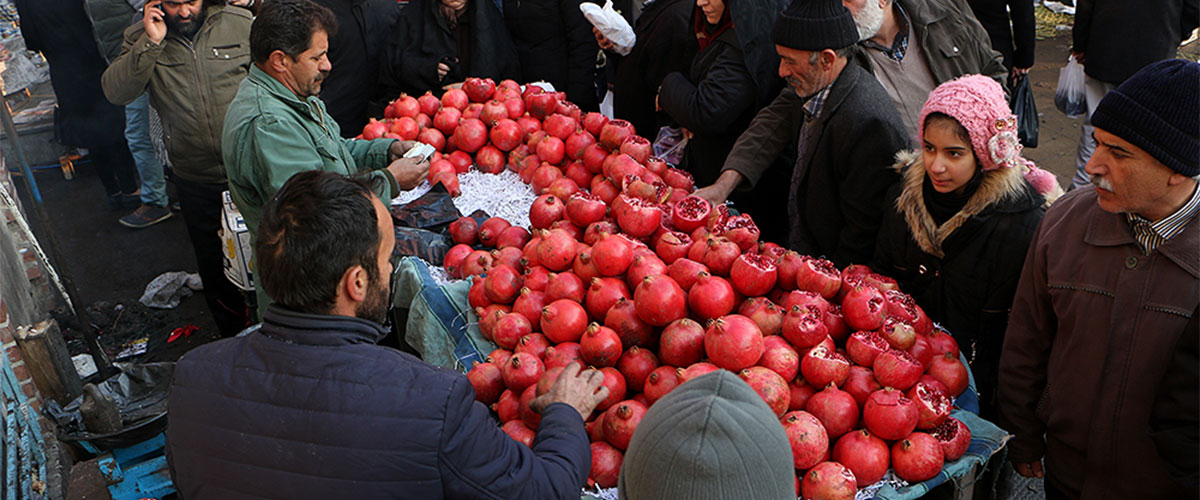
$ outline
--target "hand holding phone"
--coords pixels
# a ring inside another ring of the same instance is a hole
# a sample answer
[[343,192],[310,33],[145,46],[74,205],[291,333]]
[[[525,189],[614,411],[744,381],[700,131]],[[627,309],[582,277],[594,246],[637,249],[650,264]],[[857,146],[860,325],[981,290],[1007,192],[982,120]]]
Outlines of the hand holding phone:
[[143,14],[143,22],[146,34],[154,44],[160,44],[165,37],[167,30],[164,18],[165,14],[162,7],[162,0],[153,0],[145,4]]

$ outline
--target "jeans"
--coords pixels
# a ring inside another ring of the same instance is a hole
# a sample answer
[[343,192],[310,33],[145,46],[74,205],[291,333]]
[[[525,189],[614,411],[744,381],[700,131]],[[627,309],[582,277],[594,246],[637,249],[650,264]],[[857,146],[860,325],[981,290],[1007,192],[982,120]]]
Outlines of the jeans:
[[140,196],[142,204],[163,207],[167,205],[166,184],[162,165],[157,158],[150,136],[149,98],[148,93],[144,93],[131,103],[125,106],[126,123],[125,136],[141,181]]
[[206,302],[222,337],[234,336],[249,324],[249,314],[243,293],[224,274],[224,257],[221,238],[217,235],[221,227],[222,192],[228,189],[226,183],[202,183],[185,180],[175,176],[174,181],[183,216],[195,253],[199,274],[203,283]]
[[1072,188],[1077,188],[1089,185],[1091,177],[1085,172],[1085,167],[1093,153],[1097,143],[1092,136],[1094,130],[1091,124],[1091,116],[1104,96],[1118,85],[1094,79],[1089,76],[1086,80],[1085,92],[1087,101],[1087,113],[1082,128],[1081,135],[1077,151],[1076,163],[1077,171],[1072,183]]

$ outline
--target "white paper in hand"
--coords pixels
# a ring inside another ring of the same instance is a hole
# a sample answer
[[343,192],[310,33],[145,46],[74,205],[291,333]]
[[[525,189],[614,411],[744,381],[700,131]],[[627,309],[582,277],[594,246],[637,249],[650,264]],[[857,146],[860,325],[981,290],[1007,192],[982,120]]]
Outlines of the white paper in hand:
[[616,12],[613,6],[612,0],[607,0],[602,7],[590,2],[581,2],[580,8],[585,17],[598,31],[614,44],[613,50],[622,55],[628,55],[637,40],[632,28],[622,15]]

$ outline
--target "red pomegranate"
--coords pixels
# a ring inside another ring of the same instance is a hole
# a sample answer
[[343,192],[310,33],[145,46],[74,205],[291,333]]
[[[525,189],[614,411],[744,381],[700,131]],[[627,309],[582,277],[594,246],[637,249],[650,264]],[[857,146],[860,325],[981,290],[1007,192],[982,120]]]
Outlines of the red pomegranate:
[[579,341],[581,357],[587,363],[593,366],[600,367],[614,366],[622,353],[622,345],[620,339],[612,329],[592,322],[587,328]]
[[609,309],[604,318],[604,324],[618,333],[623,345],[630,346],[636,345],[645,347],[654,341],[654,328],[640,319],[636,312],[634,301],[621,298]]
[[695,282],[688,291],[688,304],[692,313],[702,319],[711,319],[723,316],[733,310],[736,298],[732,285],[723,278],[701,271],[697,276]]
[[544,366],[541,360],[534,356],[526,353],[514,353],[502,369],[502,377],[506,386],[515,393],[517,393],[534,384],[544,374]]
[[561,229],[553,229],[544,235],[537,248],[538,263],[552,271],[563,271],[570,267],[576,255],[577,240],[569,233]]
[[[583,307],[576,301],[568,299],[558,299],[550,303],[544,308],[540,323],[542,332],[548,339],[556,344],[564,342],[573,342],[578,341],[587,327],[587,314]],[[620,347],[618,346],[618,357]]]
[[823,314],[819,309],[807,308],[797,305],[793,305],[781,323],[781,335],[799,349],[807,349],[819,343],[828,336],[828,330],[823,321]]
[[648,375],[644,384],[644,392],[643,393],[651,404],[667,394],[681,383],[676,367],[668,365],[664,365],[656,368]]
[[776,267],[770,258],[759,254],[745,253],[737,257],[730,269],[730,278],[735,290],[746,296],[760,296],[765,294],[775,287],[777,277],[776,272]]
[[899,350],[908,350],[916,341],[916,334],[914,329],[908,324],[898,320],[894,317],[888,317],[880,328],[879,333],[888,343],[892,347]]
[[722,369],[712,363],[704,362],[699,362],[684,368],[680,368],[676,371],[679,375],[681,383],[685,383],[695,378]]
[[628,388],[636,392],[642,392],[646,381],[650,373],[658,367],[658,359],[650,349],[644,349],[637,346],[632,346],[617,360],[616,368],[625,376]]
[[923,430],[932,429],[942,424],[950,415],[952,408],[952,402],[946,394],[940,389],[924,383],[919,382],[907,391],[906,397],[914,402],[918,410],[918,421],[917,428]]
[[635,310],[640,318],[648,324],[660,327],[687,316],[687,295],[674,280],[663,274],[646,276],[637,287],[634,293]]
[[593,279],[586,293],[585,300],[586,309],[592,318],[603,319],[611,307],[618,301],[622,299],[632,299],[632,295],[623,281],[617,278],[599,277]]
[[511,391],[506,389],[501,394],[498,400],[495,404],[491,405],[492,409],[496,412],[499,419],[504,422],[515,421],[519,422],[519,396]]
[[585,192],[577,192],[570,197],[566,203],[565,214],[567,219],[577,226],[582,227],[586,227],[590,224],[603,220],[607,211],[607,205],[597,196],[593,194]]
[[885,388],[871,394],[863,410],[862,420],[866,428],[873,434],[888,441],[900,439],[912,432],[915,428],[919,417],[917,408],[913,402],[904,396],[902,392],[891,388]]
[[682,318],[667,325],[662,331],[660,339],[659,355],[664,364],[680,367],[689,366],[699,361],[704,355],[704,346],[705,330],[699,323],[687,318]]
[[799,372],[799,354],[784,338],[774,335],[764,336],[764,352],[756,364],[769,369],[780,375],[785,380],[793,380]]
[[451,277],[456,278],[463,278],[461,268],[464,263],[466,258],[473,250],[468,244],[459,243],[446,252],[443,262],[443,266]]
[[495,303],[507,304],[512,303],[515,299],[521,288],[523,279],[521,274],[515,269],[506,265],[493,266],[489,272],[485,282],[485,292],[490,300]]
[[875,288],[868,286],[859,286],[848,293],[842,303],[843,314],[848,325],[855,330],[875,330],[881,327],[885,319],[885,302],[881,293]]
[[572,272],[562,272],[548,274],[548,283],[545,290],[547,303],[558,300],[565,299],[576,302],[583,302],[586,295],[586,289],[581,279]]
[[466,375],[473,388],[475,393],[475,399],[485,405],[490,405],[498,401],[501,394],[506,388],[499,368],[491,363],[478,363],[478,361]]
[[890,465],[890,454],[887,442],[873,435],[867,429],[859,429],[841,436],[833,447],[832,459],[844,465],[854,473],[858,487],[866,487],[878,482],[886,473]]
[[829,447],[829,440],[825,429],[817,418],[813,415],[804,411],[792,411],[782,417],[781,422],[788,437],[793,453],[794,465],[796,469],[807,469],[812,467],[822,460]]
[[565,342],[548,347],[544,355],[544,362],[547,369],[560,367],[564,367],[574,362],[578,362],[582,361],[580,344],[574,342]]
[[878,355],[890,349],[889,343],[876,332],[868,331],[857,331],[850,335],[846,343],[846,354],[853,363],[866,367],[871,367]]
[[739,372],[739,377],[749,385],[758,393],[777,416],[781,416],[787,411],[790,401],[790,391],[786,380],[778,374],[767,368],[759,366],[753,366]]
[[830,384],[823,390],[812,395],[805,406],[805,410],[817,417],[824,426],[830,439],[834,440],[853,429],[858,424],[859,408],[852,395],[847,392],[838,389],[836,385]]
[[826,461],[815,466],[806,473],[801,484],[801,494],[803,498],[829,500],[853,500],[857,491],[857,480],[852,471],[839,462]]
[[523,444],[528,447],[532,448],[533,441],[535,436],[535,432],[527,427],[522,421],[518,419],[506,421],[500,428],[515,441]]
[[619,371],[612,367],[603,367],[599,369],[604,376],[603,386],[609,389],[609,396],[603,401],[597,405],[596,410],[603,411],[608,409],[619,402],[625,400],[627,389],[626,381]]
[[620,471],[623,461],[623,455],[621,451],[604,441],[590,443],[592,460],[589,478],[602,488],[611,488],[617,486]]
[[864,406],[870,394],[882,388],[882,387],[875,378],[870,368],[855,365],[851,366],[849,374],[844,384],[843,389],[852,395],[860,409]]
[[711,361],[719,367],[736,372],[754,365],[761,356],[763,351],[763,340],[761,332],[756,324],[747,317],[735,314],[729,314],[712,321],[705,332],[705,351]]
[[646,412],[646,407],[640,403],[630,400],[625,400],[608,409],[604,417],[603,428],[604,440],[621,450],[626,450],[637,426]]
[[633,245],[627,238],[617,235],[602,236],[599,241],[593,244],[592,257],[595,261],[597,271],[604,276],[619,276],[625,273],[633,259]]
[[598,134],[598,143],[608,151],[613,151],[619,148],[620,144],[627,138],[635,135],[635,131],[633,125],[627,121],[618,119],[606,122],[601,128]]
[[944,384],[952,397],[956,397],[962,394],[967,389],[969,382],[967,371],[964,365],[959,359],[950,353],[946,352],[938,356],[934,356],[928,370],[929,374]]
[[690,305],[690,290],[697,280],[701,272],[708,273],[707,267],[700,263],[686,258],[681,258],[669,264],[667,274],[674,279],[685,291],[689,291],[689,307]]
[[966,425],[956,418],[949,417],[941,424],[935,428],[929,431],[929,434],[937,440],[941,446],[944,453],[944,460],[948,462],[959,459],[965,453],[969,446],[971,439],[971,434]]
[[924,371],[920,363],[907,352],[894,349],[890,349],[876,357],[872,365],[875,376],[882,385],[903,391],[908,389],[914,385]]
[[462,89],[471,102],[480,103],[490,99],[496,90],[496,86],[493,80],[489,78],[473,78],[468,78],[463,82]]
[[831,383],[839,385],[844,383],[849,374],[850,364],[843,355],[824,345],[818,344],[807,352],[801,359],[801,373],[809,384],[818,387],[824,387]]
[[893,444],[891,450],[892,465],[896,476],[912,483],[924,481],[932,478],[940,472],[944,464],[945,453],[937,439],[923,432],[913,432],[903,439]]

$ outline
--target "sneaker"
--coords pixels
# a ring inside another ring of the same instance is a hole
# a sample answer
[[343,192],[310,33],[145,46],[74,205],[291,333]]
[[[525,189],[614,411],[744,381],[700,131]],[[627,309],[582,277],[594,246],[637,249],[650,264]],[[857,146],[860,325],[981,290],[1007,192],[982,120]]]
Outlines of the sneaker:
[[165,207],[160,207],[149,205],[141,205],[137,210],[130,214],[120,218],[119,222],[124,226],[137,229],[144,228],[165,220],[172,216],[171,211]]

